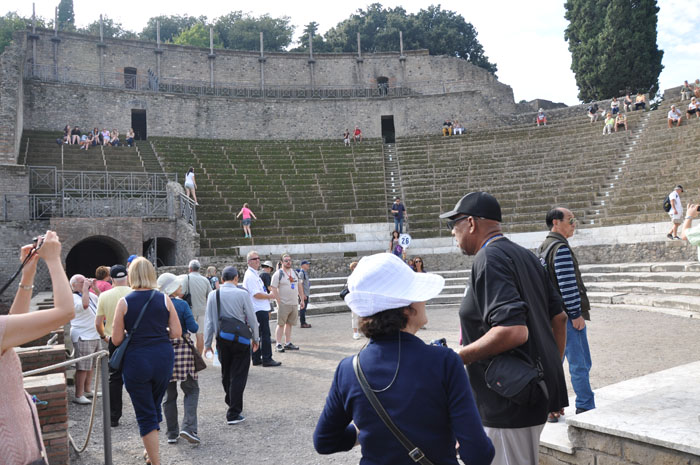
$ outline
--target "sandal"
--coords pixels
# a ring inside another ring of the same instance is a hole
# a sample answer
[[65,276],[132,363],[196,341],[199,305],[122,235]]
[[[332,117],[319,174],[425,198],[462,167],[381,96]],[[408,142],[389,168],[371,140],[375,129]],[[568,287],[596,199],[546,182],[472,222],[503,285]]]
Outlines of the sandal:
[[144,450],[143,455],[144,460],[147,465],[151,465],[151,461],[148,455],[147,450]]

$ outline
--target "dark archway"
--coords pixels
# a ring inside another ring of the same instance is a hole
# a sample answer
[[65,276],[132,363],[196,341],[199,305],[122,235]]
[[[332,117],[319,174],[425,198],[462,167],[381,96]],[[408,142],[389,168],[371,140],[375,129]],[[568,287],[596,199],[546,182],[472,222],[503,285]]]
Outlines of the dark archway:
[[176,265],[176,242],[171,239],[163,237],[158,237],[154,239],[150,239],[143,243],[143,255],[152,261],[153,253],[157,258],[156,266],[172,266]]
[[137,75],[137,69],[132,67],[124,67],[124,84],[126,89],[137,89],[137,81],[136,83]]
[[111,238],[103,236],[92,236],[81,241],[70,250],[66,257],[66,271],[69,277],[77,273],[82,274],[88,277],[94,277],[95,270],[100,266],[110,266],[121,263],[125,263],[128,256],[126,248],[119,242]]

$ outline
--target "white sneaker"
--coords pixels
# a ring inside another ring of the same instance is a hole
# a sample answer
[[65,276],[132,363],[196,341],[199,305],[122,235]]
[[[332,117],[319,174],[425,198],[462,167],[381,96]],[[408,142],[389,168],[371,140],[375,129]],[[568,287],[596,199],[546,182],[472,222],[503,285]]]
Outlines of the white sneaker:
[[91,402],[88,398],[83,395],[84,396],[79,397],[75,397],[72,401],[77,404],[84,405],[91,404]]
[[[88,398],[93,398],[93,392],[84,392],[84,396]],[[97,396],[98,398],[102,396],[102,394],[101,392],[97,392]]]
[[352,336],[354,340],[359,340],[361,337],[360,333],[356,333],[358,332],[352,334],[354,335]]

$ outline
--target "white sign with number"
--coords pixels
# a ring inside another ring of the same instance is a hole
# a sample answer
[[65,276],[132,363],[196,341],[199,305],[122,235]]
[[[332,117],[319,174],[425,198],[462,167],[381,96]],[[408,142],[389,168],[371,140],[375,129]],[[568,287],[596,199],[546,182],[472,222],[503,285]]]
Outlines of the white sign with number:
[[399,243],[403,249],[404,249],[408,248],[410,244],[412,239],[410,235],[406,233],[399,235]]

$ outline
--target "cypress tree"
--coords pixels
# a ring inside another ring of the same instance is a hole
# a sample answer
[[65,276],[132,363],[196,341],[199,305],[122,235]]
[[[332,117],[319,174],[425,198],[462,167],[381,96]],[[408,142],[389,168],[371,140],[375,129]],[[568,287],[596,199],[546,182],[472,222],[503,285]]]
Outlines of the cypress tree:
[[75,30],[75,19],[73,5],[73,0],[60,0],[58,7],[58,21],[59,29],[64,30],[71,31]]
[[565,18],[570,21],[565,33],[572,57],[572,66],[579,89],[579,99],[583,101],[596,100],[618,96],[627,90],[634,92],[649,92],[653,94],[658,90],[658,78],[663,67],[661,61],[664,53],[657,48],[657,17],[659,9],[656,0],[567,0]]

